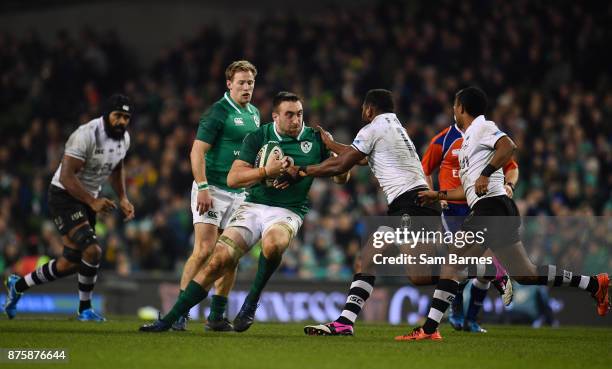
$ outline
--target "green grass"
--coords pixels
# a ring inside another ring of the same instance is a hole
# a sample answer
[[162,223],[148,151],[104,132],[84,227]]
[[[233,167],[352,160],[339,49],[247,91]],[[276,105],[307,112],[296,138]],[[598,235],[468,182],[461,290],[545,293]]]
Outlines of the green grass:
[[[68,348],[70,362],[54,364],[14,364],[13,368],[41,367],[75,368],[222,368],[226,369],[245,368],[426,368],[589,368],[609,368],[612,361],[612,328],[586,328],[578,327],[535,330],[527,327],[487,326],[489,333],[484,336],[451,331],[446,324],[442,329],[443,341],[411,342],[394,342],[393,336],[407,332],[407,327],[358,324],[355,337],[306,337],[302,331],[303,324],[267,324],[257,323],[246,333],[205,333],[201,323],[191,322],[188,332],[172,332],[157,334],[143,334],[136,330],[143,322],[132,319],[114,319],[104,324],[82,323],[64,318],[38,318],[18,317],[15,321],[0,320],[0,348]],[[9,365],[0,363],[0,368]]]

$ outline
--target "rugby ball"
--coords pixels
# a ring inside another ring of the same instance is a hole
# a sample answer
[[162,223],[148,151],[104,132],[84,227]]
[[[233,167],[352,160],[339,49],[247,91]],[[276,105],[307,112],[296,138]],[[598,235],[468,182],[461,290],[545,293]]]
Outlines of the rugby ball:
[[[281,159],[284,157],[284,153],[279,145],[275,143],[267,143],[261,147],[256,156],[254,166],[260,168],[262,168],[266,166],[269,160],[273,158]],[[274,178],[266,178],[263,182],[266,186],[270,187],[273,186]]]

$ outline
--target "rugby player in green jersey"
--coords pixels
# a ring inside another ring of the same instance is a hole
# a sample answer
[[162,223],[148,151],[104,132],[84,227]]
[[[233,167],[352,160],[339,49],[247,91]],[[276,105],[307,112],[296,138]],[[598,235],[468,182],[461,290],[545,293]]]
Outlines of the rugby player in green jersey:
[[[281,92],[273,100],[273,121],[246,136],[238,157],[234,162],[227,178],[228,185],[234,188],[250,187],[247,198],[232,216],[226,228],[217,241],[210,262],[188,284],[185,290],[169,313],[153,323],[142,326],[140,331],[153,332],[167,331],[176,320],[207,297],[209,289],[216,280],[234,271],[240,258],[261,239],[262,246],[257,274],[250,291],[234,322],[234,329],[241,333],[252,325],[260,295],[267,282],[280,263],[283,254],[297,233],[308,210],[308,193],[313,181],[312,177],[300,178],[296,171],[289,173],[285,172],[290,165],[302,166],[320,163],[330,155],[324,144],[318,131],[304,125],[302,101],[293,93]],[[255,166],[259,150],[265,145],[279,146],[284,154],[283,158],[271,157],[264,166]],[[333,178],[336,183],[345,183],[349,175],[345,173]],[[272,187],[265,184],[267,178],[276,178]]]
[[[180,284],[182,294],[190,280],[203,268],[213,249],[220,233],[225,229],[232,214],[238,208],[245,198],[244,188],[232,188],[228,186],[226,179],[234,159],[238,157],[244,136],[258,128],[260,124],[259,110],[250,104],[253,93],[257,70],[250,62],[243,60],[232,62],[227,68],[225,74],[228,91],[202,115],[190,155],[192,170],[194,178],[191,195],[191,205],[195,237],[193,251],[185,265]],[[206,330],[223,331],[233,331],[231,323],[224,317],[227,303],[227,297],[235,280],[235,270],[228,270],[226,274],[215,283],[215,294],[212,298],[211,309],[206,326]],[[173,325],[173,330],[185,330],[188,313],[184,313]]]

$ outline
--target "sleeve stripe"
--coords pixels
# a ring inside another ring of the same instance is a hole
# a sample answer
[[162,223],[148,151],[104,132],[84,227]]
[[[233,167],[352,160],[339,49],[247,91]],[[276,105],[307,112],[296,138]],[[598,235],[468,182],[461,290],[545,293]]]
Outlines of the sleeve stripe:
[[363,154],[367,156],[370,154],[368,153],[366,153],[362,151],[353,144],[351,144],[351,147]]

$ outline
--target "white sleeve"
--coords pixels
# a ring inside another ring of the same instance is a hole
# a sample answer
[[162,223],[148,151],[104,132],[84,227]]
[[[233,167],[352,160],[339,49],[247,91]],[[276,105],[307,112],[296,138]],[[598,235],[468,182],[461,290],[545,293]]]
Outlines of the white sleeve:
[[372,125],[367,125],[360,130],[356,136],[351,146],[353,147],[365,155],[369,155],[373,149],[375,143],[377,139],[376,130],[372,129]]
[[126,151],[126,152],[128,151],[130,146],[131,140],[129,133],[126,130],[125,135]]
[[88,130],[84,129],[78,129],[72,133],[67,142],[65,146],[65,150],[64,154],[68,156],[76,158],[81,160],[86,161],[90,146],[94,144],[92,139],[91,134]]
[[480,142],[483,146],[493,149],[497,141],[501,138],[508,135],[503,132],[494,124],[488,124],[484,126]]

